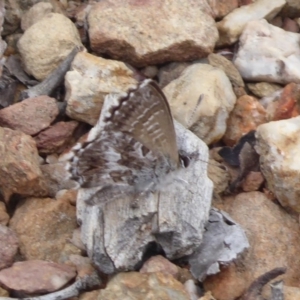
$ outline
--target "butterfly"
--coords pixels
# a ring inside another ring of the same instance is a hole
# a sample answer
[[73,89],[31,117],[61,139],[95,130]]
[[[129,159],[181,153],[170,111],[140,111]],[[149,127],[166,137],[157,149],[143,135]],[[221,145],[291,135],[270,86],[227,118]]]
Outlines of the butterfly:
[[127,93],[119,94],[110,94],[106,96],[98,122],[90,131],[85,142],[79,143],[73,147],[71,156],[67,167],[73,179],[77,181],[81,188],[99,188],[97,194],[89,204],[99,204],[108,202],[125,193],[139,197],[159,190],[172,181],[172,175],[183,165],[178,151],[173,120],[167,99],[157,84],[152,80],[147,79],[138,84],[136,88],[132,89]]

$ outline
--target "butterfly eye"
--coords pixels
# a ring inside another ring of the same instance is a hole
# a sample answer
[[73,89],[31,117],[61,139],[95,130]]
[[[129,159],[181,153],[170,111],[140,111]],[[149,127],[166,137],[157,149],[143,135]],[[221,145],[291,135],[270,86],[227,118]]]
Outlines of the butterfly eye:
[[188,156],[180,155],[179,156],[181,166],[187,168],[189,166],[190,162],[190,158]]

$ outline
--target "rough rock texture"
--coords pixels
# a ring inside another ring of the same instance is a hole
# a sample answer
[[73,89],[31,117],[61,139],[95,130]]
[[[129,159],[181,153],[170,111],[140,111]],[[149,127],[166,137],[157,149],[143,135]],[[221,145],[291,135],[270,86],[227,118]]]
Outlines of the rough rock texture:
[[219,140],[224,135],[226,128],[226,124],[229,114],[232,110],[236,101],[236,97],[233,91],[229,80],[223,71],[206,64],[195,63],[184,70],[180,77],[174,80],[166,86],[163,90],[169,102],[171,109],[174,118],[187,128],[188,128],[205,142],[209,144]]
[[248,250],[240,260],[223,269],[221,273],[207,278],[204,283],[205,290],[210,290],[216,299],[221,300],[231,300],[241,295],[254,279],[276,267],[287,267],[287,271],[284,277],[284,281],[285,285],[298,286],[300,277],[299,271],[300,261],[295,258],[300,251],[299,234],[300,234],[298,221],[292,217],[280,207],[271,201],[263,194],[259,192],[252,192],[248,193],[242,193],[234,197],[228,197],[224,199],[224,204],[218,206],[228,212],[232,218],[238,222],[244,229],[249,240],[250,246]]
[[66,202],[56,200],[48,198],[28,198],[22,202],[22,204],[17,207],[16,211],[11,219],[9,226],[14,229],[18,236],[20,241],[20,251],[26,260],[34,259],[49,260],[56,262],[65,262],[70,254],[79,254],[81,251],[67,241],[72,238],[73,230],[77,227],[75,207]]
[[41,80],[45,79],[73,49],[76,46],[82,46],[78,32],[74,24],[66,17],[60,14],[54,13],[49,13],[45,17],[28,28],[18,42],[18,48],[21,55],[25,70],[29,74],[33,75],[36,79]]
[[239,7],[230,13],[221,21],[217,23],[218,31],[219,29],[220,38],[217,44],[219,46],[230,45],[237,41],[244,28],[250,21],[255,20],[259,20],[263,18],[270,20],[277,15],[286,2],[285,0],[274,0],[270,2],[269,0],[260,0],[248,5]]
[[13,230],[5,226],[0,224],[0,246],[1,244],[0,251],[0,270],[4,268],[6,268],[12,265],[13,261],[18,249],[18,240],[17,236]]
[[207,1],[211,8],[212,9],[214,18],[218,18],[218,19],[222,18],[235,9],[239,6],[239,1],[237,0],[225,0],[217,1],[213,0],[209,0]]
[[[170,0],[160,2],[153,0],[148,1],[110,0],[105,0],[94,5],[88,17],[89,29],[89,34],[91,43],[91,47],[97,54],[108,54],[113,58],[125,61],[135,66],[143,66],[163,63],[171,61],[181,61],[192,60],[203,57],[211,53],[218,38],[218,35],[214,20],[205,11],[204,2],[193,0],[186,2]],[[152,20],[155,15],[155,22]]]
[[[5,8],[3,0],[0,4],[0,34],[2,33],[3,29],[4,18],[5,14]],[[3,54],[7,46],[6,42],[2,40],[2,36],[1,34],[0,40],[0,59],[2,59]]]
[[19,130],[29,135],[34,135],[38,133],[42,130],[50,126],[50,125],[55,119],[59,115],[59,110],[55,99],[44,95],[34,98],[29,98],[23,101],[7,107],[1,110],[0,111],[0,124],[1,126],[10,128],[15,130]]
[[[234,63],[241,75],[245,80],[274,82],[286,84],[291,82],[300,83],[300,51],[299,47],[300,39],[300,34],[285,31],[282,29],[271,25],[265,20],[255,20],[257,21],[252,21],[247,24],[240,38],[239,49],[235,58]],[[248,63],[250,59],[252,63]]]
[[261,170],[268,183],[268,187],[276,196],[276,197],[283,206],[291,208],[299,213],[300,211],[300,188],[298,183],[298,179],[300,175],[300,165],[297,159],[299,157],[300,141],[299,133],[300,129],[300,116],[286,120],[276,121],[261,125],[257,129],[256,135],[257,139],[257,144],[256,149],[260,156],[260,160]]
[[5,204],[2,202],[0,202],[0,224],[3,225],[7,225],[10,218],[6,210]]
[[5,201],[8,201],[10,196],[14,193],[17,193],[21,195],[38,196],[45,196],[47,192],[46,188],[39,165],[39,158],[34,140],[29,136],[19,131],[15,131],[7,128],[0,128],[0,181],[1,191],[4,197]]
[[0,271],[0,283],[6,287],[12,290],[28,294],[32,294],[47,293],[52,292],[58,290],[67,284],[71,280],[76,276],[75,268],[71,266],[59,264],[56,263],[38,260],[30,260],[28,261],[18,262],[14,263],[12,267]]
[[65,99],[67,102],[67,107],[66,112],[68,116],[74,119],[95,125],[98,120],[105,96],[110,93],[114,93],[127,92],[127,90],[136,86],[137,81],[134,77],[135,73],[122,62],[109,60],[86,53],[80,52],[76,56],[72,64],[71,69],[65,76],[66,94]]
[[261,82],[257,83],[248,83],[247,86],[248,88],[256,97],[261,98],[268,96],[280,89],[283,87],[278,84],[271,83],[265,82]]
[[189,296],[182,284],[176,280],[169,274],[157,273],[142,274],[137,272],[130,272],[128,273],[119,273],[110,280],[106,288],[99,293],[98,300],[106,299],[107,300],[124,299],[124,295],[127,295],[127,299],[137,300],[148,299],[173,300],[190,300]]
[[252,130],[256,129],[258,125],[266,123],[267,119],[266,114],[267,114],[264,108],[255,97],[246,95],[239,98],[236,103],[235,107],[231,113],[227,123],[227,129],[225,134],[223,140],[227,146],[232,146],[236,144],[242,136]]

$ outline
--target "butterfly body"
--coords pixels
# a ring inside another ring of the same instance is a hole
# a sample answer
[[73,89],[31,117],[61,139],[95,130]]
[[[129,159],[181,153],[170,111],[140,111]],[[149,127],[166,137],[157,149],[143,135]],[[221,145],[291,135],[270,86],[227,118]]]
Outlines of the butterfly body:
[[74,179],[78,181],[82,188],[88,188],[101,187],[97,196],[101,204],[111,200],[121,193],[126,193],[138,195],[158,190],[170,181],[172,173],[180,168],[180,161],[176,141],[176,136],[172,118],[167,101],[160,89],[152,80],[146,80],[135,89],[124,95],[116,94],[111,94],[107,96],[98,122],[89,134],[86,142],[75,146],[72,150],[74,154],[70,162],[69,168]]

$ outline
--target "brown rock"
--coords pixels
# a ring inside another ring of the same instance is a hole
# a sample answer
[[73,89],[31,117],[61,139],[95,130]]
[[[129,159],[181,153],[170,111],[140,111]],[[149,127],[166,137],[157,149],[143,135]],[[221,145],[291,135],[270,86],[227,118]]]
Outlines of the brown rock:
[[155,1],[105,0],[95,4],[88,17],[89,29],[89,34],[92,50],[99,54],[107,54],[115,59],[125,61],[135,66],[140,67],[159,64],[171,61],[186,61],[204,57],[212,51],[218,38],[218,34],[214,20],[209,14],[211,10],[207,4],[203,1],[192,0],[188,2],[178,1]]
[[178,278],[178,273],[179,271],[177,266],[172,263],[162,256],[161,255],[157,255],[152,257],[145,262],[140,270],[140,273],[147,273],[160,272],[172,275],[174,278]]
[[[252,281],[261,275],[277,267],[286,267],[287,271],[284,277],[284,284],[292,286],[298,286],[300,278],[299,268],[300,266],[300,260],[295,259],[300,250],[300,246],[299,239],[300,233],[298,221],[292,218],[290,215],[277,205],[269,200],[263,193],[257,192],[241,193],[235,197],[226,198],[222,209],[229,213],[232,218],[241,225],[245,231],[250,244],[250,247],[240,260],[223,269],[221,273],[210,277],[205,280],[204,284],[205,290],[210,290],[216,299],[221,300],[231,300],[236,298],[242,294],[249,286]],[[280,280],[279,276],[276,280]]]
[[253,191],[257,191],[260,187],[264,181],[264,178],[261,172],[257,172],[251,171],[246,177],[243,182],[242,185],[242,187],[243,191],[248,192]]
[[1,159],[0,164],[0,184],[2,193],[6,202],[9,200],[10,195],[17,193],[21,195],[33,195],[37,196],[41,195],[43,196],[47,194],[45,183],[42,176],[42,173],[39,167],[39,158],[34,140],[29,136],[21,132],[12,130],[7,128],[0,128],[0,155]]
[[9,292],[1,287],[0,288],[0,297],[9,297]]
[[50,126],[50,125],[59,114],[59,110],[55,99],[44,95],[34,98],[28,98],[23,101],[10,106],[1,110],[0,111],[0,125],[6,127],[17,130],[19,130],[29,135],[34,135],[46,128]]
[[226,132],[223,139],[226,145],[231,146],[235,145],[240,138],[245,134],[252,130],[256,129],[258,125],[265,123],[267,121],[266,116],[266,111],[256,98],[246,95],[241,97],[237,100],[236,104],[228,120]]
[[[190,299],[182,284],[176,280],[170,274],[156,273],[143,274],[136,272],[129,272],[127,273],[120,273],[112,278],[105,289],[100,291],[98,298],[98,300],[103,299],[109,300],[122,299],[140,300],[149,299],[172,300],[188,300]],[[127,297],[123,298],[125,294]]]
[[260,82],[258,83],[248,83],[247,86],[252,93],[257,97],[260,98],[266,97],[270,95],[278,90],[282,88],[279,84],[272,83],[266,82]]
[[77,121],[72,121],[68,122],[57,122],[52,126],[45,130],[41,132],[34,138],[36,142],[39,153],[43,154],[60,153],[68,146],[72,145],[73,139],[73,135],[79,124]]
[[217,1],[211,0],[209,0],[207,1],[211,8],[212,8],[214,17],[219,19],[225,16],[233,10],[238,7],[239,3],[239,1],[237,0],[221,0]]
[[51,292],[56,291],[64,286],[71,280],[76,276],[75,268],[71,266],[44,261],[38,260],[28,261],[18,262],[14,263],[12,267],[5,269],[0,271],[0,283],[10,289],[15,291],[24,293],[29,294],[34,294],[47,293]]
[[283,26],[282,28],[287,31],[292,32],[298,33],[299,31],[299,26],[297,22],[289,18],[284,18],[283,22]]
[[18,239],[14,231],[11,229],[3,225],[0,225],[0,246],[1,244],[0,251],[0,269],[6,268],[12,265],[13,261],[18,249]]
[[10,222],[10,227],[16,231],[20,241],[20,252],[26,260],[35,259],[49,260],[57,262],[63,262],[67,260],[70,254],[79,254],[82,251],[67,241],[72,238],[73,231],[77,227],[75,207],[66,202],[56,200],[48,198],[41,199],[37,198],[27,198],[17,208]]
[[20,33],[14,33],[5,37],[5,40],[7,44],[7,47],[5,51],[5,55],[8,56],[16,54],[18,54],[17,43],[20,38],[23,35]]
[[0,202],[0,224],[3,225],[7,225],[10,217],[9,216],[7,212],[6,213],[6,208],[4,203],[2,202]]
[[85,292],[81,294],[80,294],[78,299],[81,300],[93,300],[97,299],[98,293],[99,295],[99,290],[94,290],[90,292]]

